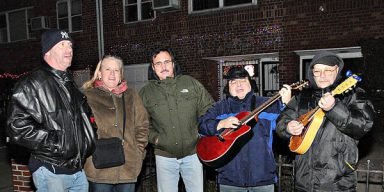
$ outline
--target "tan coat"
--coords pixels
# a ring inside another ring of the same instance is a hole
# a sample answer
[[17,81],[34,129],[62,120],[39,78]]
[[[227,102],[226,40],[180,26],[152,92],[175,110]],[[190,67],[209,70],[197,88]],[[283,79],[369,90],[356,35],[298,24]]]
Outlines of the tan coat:
[[[149,125],[147,113],[138,94],[133,90],[128,89],[124,92],[126,115],[126,125],[124,139],[125,164],[117,167],[102,169],[95,169],[92,160],[92,156],[88,158],[84,168],[88,179],[93,182],[102,183],[109,183],[113,184],[120,183],[136,182],[141,169],[143,160],[145,156],[145,148],[148,142],[148,129]],[[97,88],[93,88],[85,91],[84,93],[87,97],[87,101],[92,109],[98,129],[97,132],[98,138],[120,137],[121,139],[123,123],[123,115],[121,95],[117,96],[108,91]]]

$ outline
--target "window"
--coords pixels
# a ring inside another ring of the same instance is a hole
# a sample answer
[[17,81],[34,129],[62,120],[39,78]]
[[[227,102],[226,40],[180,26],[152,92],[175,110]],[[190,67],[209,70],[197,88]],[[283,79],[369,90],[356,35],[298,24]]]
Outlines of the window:
[[256,4],[257,2],[257,0],[189,0],[190,13],[193,12],[208,10],[217,9],[221,9],[227,7],[243,6]]
[[128,84],[128,87],[133,88],[134,88],[138,93],[143,86],[144,86],[148,79],[148,70],[149,64],[137,64],[133,65],[130,65],[124,66],[124,77]]
[[345,76],[345,72],[349,69],[354,73],[362,73],[363,68],[361,67],[361,63],[363,63],[362,58],[361,47],[343,47],[341,48],[320,49],[310,50],[300,50],[294,51],[296,54],[300,56],[300,69],[299,78],[300,80],[305,79],[306,79],[306,75],[307,67],[310,63],[311,62],[313,57],[319,52],[324,50],[332,52],[336,54],[343,59],[345,65],[343,70],[341,74]]
[[81,31],[82,29],[82,1],[80,0],[66,0],[62,1],[58,1],[56,7],[57,5],[57,18],[58,28],[61,29],[65,30],[69,32],[74,32]]
[[279,66],[279,62],[277,61],[268,60],[262,59],[266,61],[261,61],[262,73],[263,76],[262,83],[260,86],[262,89],[262,95],[264,96],[271,97],[279,91],[279,72],[278,68]]
[[[258,94],[259,82],[259,75],[258,71],[259,59],[250,59],[252,60],[247,60],[231,61],[233,60],[227,61],[223,61],[219,64],[221,69],[218,74],[219,79],[220,77],[219,91],[219,95],[220,99],[226,98],[228,96],[224,91],[225,85],[226,87],[228,80],[224,77],[227,76],[229,70],[233,67],[237,67],[241,66],[245,68],[245,66],[252,66],[252,70],[246,71],[248,71],[250,76],[251,76],[251,84],[253,84],[254,91],[257,95]],[[252,75],[250,71],[254,72],[252,73]]]
[[9,41],[6,39],[8,39],[7,32],[7,24],[6,15],[4,14],[0,14],[0,42],[5,42]]
[[155,13],[152,8],[152,0],[123,0],[124,4],[124,13],[125,17],[124,18],[124,23],[137,22],[137,21],[148,20],[152,19],[155,17]]
[[22,9],[14,10],[6,12],[0,13],[0,43],[14,42],[17,41],[30,39],[32,35],[30,33],[30,20],[31,16],[33,16],[31,9],[32,8],[24,8]]
[[224,88],[227,82],[225,78],[224,78],[230,67],[235,65],[240,66],[252,66],[253,74],[252,78],[251,78],[253,82],[251,82],[256,88],[254,91],[259,95],[269,95],[275,93],[278,89],[279,81],[278,70],[279,58],[277,52],[270,53],[263,53],[243,55],[224,56],[216,57],[212,57],[202,58],[209,60],[216,61],[218,65],[218,84],[219,98],[223,100],[226,96],[224,93]]

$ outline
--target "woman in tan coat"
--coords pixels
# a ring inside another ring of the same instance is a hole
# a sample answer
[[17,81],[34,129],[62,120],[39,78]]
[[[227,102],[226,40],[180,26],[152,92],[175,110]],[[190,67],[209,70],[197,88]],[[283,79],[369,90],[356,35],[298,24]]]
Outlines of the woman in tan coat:
[[[90,182],[90,191],[96,192],[101,191],[105,192],[114,191],[134,192],[137,178],[141,170],[143,160],[145,156],[145,148],[148,142],[148,129],[149,125],[147,113],[138,94],[132,89],[128,89],[126,81],[122,80],[123,74],[123,63],[121,59],[115,56],[107,55],[97,65],[93,78],[83,85],[84,93],[87,97],[88,102],[93,111],[95,122],[98,128],[97,131],[98,138],[102,138],[117,137],[122,138],[123,130],[123,106],[126,111],[124,137],[123,145],[125,157],[125,164],[115,167],[100,169],[95,168],[92,161],[92,156],[88,158],[85,166],[85,170],[87,177]],[[125,106],[123,105],[122,98],[124,98]]]

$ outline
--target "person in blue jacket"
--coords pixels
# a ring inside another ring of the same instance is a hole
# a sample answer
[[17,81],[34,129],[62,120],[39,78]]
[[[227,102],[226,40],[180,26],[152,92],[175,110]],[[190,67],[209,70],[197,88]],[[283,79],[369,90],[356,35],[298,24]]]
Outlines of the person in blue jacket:
[[[291,98],[291,88],[287,85],[285,85],[279,92],[282,97],[282,101],[278,101],[274,103],[258,115],[258,121],[251,125],[253,133],[252,138],[242,147],[237,155],[225,165],[217,169],[218,173],[218,181],[221,192],[230,192],[234,191],[239,192],[243,191],[246,192],[274,192],[274,185],[277,181],[275,160],[272,148],[272,140],[273,136],[272,132],[275,128],[277,118],[285,103],[288,103]],[[239,125],[239,120],[236,116],[239,112],[248,111],[252,111],[257,107],[266,102],[268,98],[255,95],[250,82],[250,77],[247,71],[242,67],[235,66],[230,69],[227,76],[228,81],[225,90],[230,93],[226,99],[216,102],[204,115],[199,118],[199,132],[201,135],[212,136],[218,134],[227,128],[235,128]],[[251,124],[250,121],[247,125]]]

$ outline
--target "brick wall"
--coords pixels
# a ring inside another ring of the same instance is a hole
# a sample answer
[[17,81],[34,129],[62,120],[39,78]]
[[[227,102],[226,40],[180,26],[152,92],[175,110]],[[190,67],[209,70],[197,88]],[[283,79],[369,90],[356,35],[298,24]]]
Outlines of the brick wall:
[[[189,74],[200,80],[215,98],[217,98],[217,63],[203,58],[209,57],[278,52],[280,64],[279,70],[280,82],[289,84],[298,80],[299,58],[293,51],[300,50],[359,46],[368,39],[384,38],[384,0],[278,0],[258,1],[258,5],[246,7],[207,12],[196,14],[188,14],[187,8],[188,0],[181,0],[181,10],[162,13],[158,12],[154,20],[128,24],[124,24],[123,1],[103,1],[105,52],[119,54],[128,65],[148,62],[148,54],[150,50],[162,46],[168,46],[173,48],[177,55],[178,62],[183,68],[185,73]],[[73,69],[88,68],[93,69],[98,61],[95,1],[83,1],[83,31],[72,35],[75,42],[74,53]],[[9,72],[17,74],[31,70],[40,64],[40,39],[38,30],[35,39],[4,44],[0,44],[0,73]],[[48,16],[51,28],[56,26],[56,18],[55,1],[49,0],[34,1],[26,0],[0,0],[0,12],[29,6],[33,7],[37,16]],[[29,183],[27,170],[22,165],[12,164],[15,173],[20,174],[13,177],[15,184],[25,184]],[[373,67],[367,71],[375,71],[381,63],[361,66]]]
[[14,190],[16,192],[16,191],[25,192],[30,192],[34,191],[34,187],[33,185],[31,173],[29,171],[27,165],[17,163],[14,159],[11,160],[12,170],[12,178]]
[[147,62],[147,55],[150,49],[160,46],[171,46],[177,54],[179,63],[186,72],[201,81],[213,95],[217,96],[217,84],[213,83],[216,79],[217,64],[202,58],[210,57],[262,53],[278,52],[280,61],[280,83],[290,83],[298,80],[299,58],[293,51],[298,50],[360,46],[360,42],[365,39],[383,37],[384,23],[384,2],[372,0],[350,0],[328,1],[294,0],[284,0],[258,1],[258,5],[243,8],[223,10],[197,14],[188,14],[186,7],[188,0],[181,0],[182,9],[178,11],[162,13],[157,13],[156,20],[129,24],[122,24],[122,2],[106,2],[104,13],[117,11],[117,17],[107,16],[109,21],[104,23],[106,51],[117,52],[126,60],[126,64],[133,64]]
[[[360,46],[360,42],[366,39],[384,37],[384,2],[376,0],[340,0],[336,1],[324,0],[320,1],[306,0],[278,0],[258,1],[258,5],[193,14],[188,14],[187,8],[188,0],[181,0],[181,9],[173,12],[157,12],[155,20],[134,23],[124,24],[123,1],[103,1],[105,53],[118,53],[124,60],[126,65],[137,64],[148,62],[148,54],[150,50],[160,46],[169,46],[175,50],[179,63],[185,72],[193,76],[202,82],[215,98],[217,94],[217,63],[203,59],[209,57],[278,52],[280,64],[279,70],[281,83],[290,83],[298,80],[299,58],[293,51],[298,50]],[[72,35],[75,41],[74,60],[72,68],[77,69],[89,67],[92,71],[98,60],[96,24],[95,1],[83,1],[83,31]],[[0,57],[5,59],[0,61],[0,70],[22,72],[30,70],[39,64],[40,56],[39,36],[37,39],[7,44],[0,44]],[[39,15],[49,16],[52,26],[55,26],[55,1],[45,0],[39,1],[17,0],[5,0],[0,2],[0,12],[22,6],[34,6]]]

